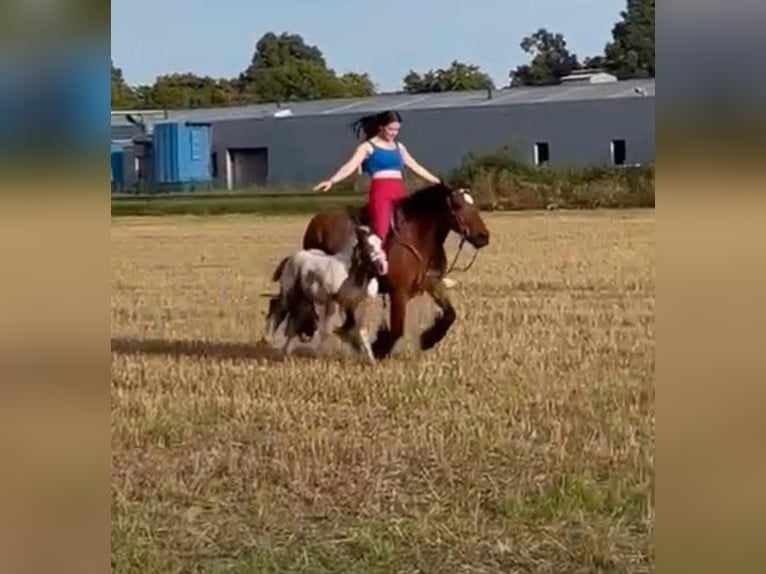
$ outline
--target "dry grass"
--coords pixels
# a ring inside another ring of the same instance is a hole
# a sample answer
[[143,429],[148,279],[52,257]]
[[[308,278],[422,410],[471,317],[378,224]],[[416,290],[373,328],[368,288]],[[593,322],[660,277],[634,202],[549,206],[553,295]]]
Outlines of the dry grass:
[[[254,218],[121,220],[112,226],[112,551],[115,572],[645,572],[653,570],[654,374],[654,211],[624,212],[490,214],[486,218],[494,237],[453,292],[459,320],[438,348],[424,355],[415,349],[413,336],[399,345],[397,356],[376,368],[331,357],[274,362],[263,358],[255,343],[262,333],[269,274],[280,257],[299,244],[305,218]],[[432,311],[430,300],[413,301],[412,328]]]

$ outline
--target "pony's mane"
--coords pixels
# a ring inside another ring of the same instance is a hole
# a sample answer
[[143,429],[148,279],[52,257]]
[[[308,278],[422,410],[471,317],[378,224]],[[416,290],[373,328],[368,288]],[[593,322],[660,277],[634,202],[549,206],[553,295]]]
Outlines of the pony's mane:
[[451,189],[442,183],[438,183],[429,185],[414,192],[399,201],[400,205],[405,217],[422,215],[426,213],[433,213],[445,204],[445,200]]

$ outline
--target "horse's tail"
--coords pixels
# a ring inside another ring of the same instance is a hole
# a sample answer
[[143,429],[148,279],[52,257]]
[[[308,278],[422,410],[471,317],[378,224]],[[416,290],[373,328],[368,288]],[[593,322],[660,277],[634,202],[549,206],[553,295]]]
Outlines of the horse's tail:
[[281,260],[271,277],[272,282],[276,282],[279,281],[283,273],[285,267],[290,257],[286,257]]

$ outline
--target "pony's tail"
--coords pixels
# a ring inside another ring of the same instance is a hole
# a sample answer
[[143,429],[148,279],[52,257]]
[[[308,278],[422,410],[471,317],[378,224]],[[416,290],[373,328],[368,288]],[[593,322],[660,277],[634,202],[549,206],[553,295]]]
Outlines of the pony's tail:
[[280,278],[289,259],[289,257],[286,257],[282,260],[281,260],[271,277],[272,282],[277,282]]

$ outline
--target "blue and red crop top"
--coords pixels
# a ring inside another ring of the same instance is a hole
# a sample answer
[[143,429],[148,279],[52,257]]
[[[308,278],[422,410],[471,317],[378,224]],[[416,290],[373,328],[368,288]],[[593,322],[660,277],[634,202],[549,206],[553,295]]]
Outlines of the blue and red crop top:
[[387,149],[379,147],[370,142],[373,148],[372,153],[363,161],[361,166],[363,171],[368,174],[372,175],[377,172],[385,170],[402,170],[404,165],[403,159],[398,144],[395,149]]

